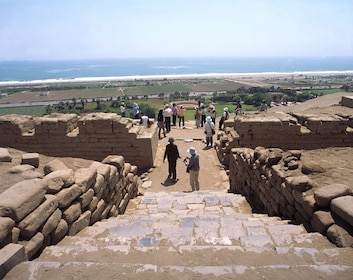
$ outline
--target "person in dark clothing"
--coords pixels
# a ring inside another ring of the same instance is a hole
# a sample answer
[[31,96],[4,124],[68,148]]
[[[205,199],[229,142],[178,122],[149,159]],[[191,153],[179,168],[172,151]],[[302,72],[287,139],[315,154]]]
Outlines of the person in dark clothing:
[[164,162],[167,157],[168,161],[168,165],[169,177],[174,181],[178,180],[177,179],[176,169],[177,159],[180,158],[181,158],[179,153],[178,148],[174,143],[174,138],[172,137],[170,137],[168,141],[169,142],[167,145],[165,150],[163,162]]
[[158,136],[160,140],[161,138],[161,131],[163,131],[164,138],[165,136],[166,138],[166,133],[164,120],[163,111],[164,110],[160,109],[158,115],[157,119],[158,121],[157,125],[158,127]]

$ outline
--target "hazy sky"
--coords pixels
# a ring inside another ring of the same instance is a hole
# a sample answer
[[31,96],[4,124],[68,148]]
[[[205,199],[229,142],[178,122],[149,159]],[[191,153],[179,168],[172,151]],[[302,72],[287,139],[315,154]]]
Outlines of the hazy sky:
[[353,56],[353,0],[139,0],[0,0],[0,60],[47,59],[96,58],[146,57],[237,56]]

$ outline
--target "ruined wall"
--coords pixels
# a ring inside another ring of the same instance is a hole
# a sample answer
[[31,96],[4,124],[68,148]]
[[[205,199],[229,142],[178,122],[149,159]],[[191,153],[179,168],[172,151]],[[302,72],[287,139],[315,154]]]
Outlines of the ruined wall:
[[[21,261],[32,259],[47,246],[57,243],[67,235],[74,235],[84,228],[106,218],[113,217],[124,213],[129,201],[138,195],[138,190],[143,181],[137,176],[137,167],[125,162],[124,157],[111,155],[101,162],[93,161],[89,168],[81,168],[74,170],[68,168],[58,159],[53,160],[43,167],[45,176],[18,182],[0,194],[0,252],[2,256],[0,264],[0,279],[14,266]],[[31,163],[37,165],[38,157],[25,158],[27,163],[22,162],[21,166]],[[28,155],[33,156],[34,152]]]
[[218,134],[218,139],[216,143],[216,148],[220,161],[227,166],[229,165],[229,155],[232,148],[239,148],[241,147],[254,148],[259,146],[276,148],[280,148],[284,150],[295,149],[302,149],[306,150],[333,147],[353,147],[353,116],[340,114],[307,114],[303,113],[289,114],[281,112],[271,113],[250,114],[241,116],[237,116],[232,120],[225,121],[225,131]]
[[249,148],[234,148],[230,157],[230,191],[242,194],[247,197],[255,210],[302,223],[310,230],[319,232],[327,236],[330,241],[340,247],[348,247],[353,246],[353,185],[349,186],[342,184],[319,185],[310,179],[308,175],[315,172],[324,172],[320,166],[312,163],[306,163],[301,160],[301,151],[297,150],[284,151],[280,149],[258,147],[254,150]]
[[108,155],[114,154],[123,156],[126,161],[143,169],[152,167],[157,149],[158,142],[156,124],[152,124],[151,128],[146,128],[138,125],[136,120],[125,118],[113,113],[94,113],[81,117],[75,114],[53,114],[43,117],[38,117],[14,115],[0,116],[0,147],[10,147],[30,152],[36,152],[42,154],[58,157],[75,157],[100,161]]

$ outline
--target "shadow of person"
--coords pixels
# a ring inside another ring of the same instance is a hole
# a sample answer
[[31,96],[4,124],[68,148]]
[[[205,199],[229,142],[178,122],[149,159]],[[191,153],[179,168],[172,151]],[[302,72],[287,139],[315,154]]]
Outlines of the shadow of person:
[[161,184],[166,187],[171,186],[175,184],[176,184],[179,179],[172,179],[168,176]]

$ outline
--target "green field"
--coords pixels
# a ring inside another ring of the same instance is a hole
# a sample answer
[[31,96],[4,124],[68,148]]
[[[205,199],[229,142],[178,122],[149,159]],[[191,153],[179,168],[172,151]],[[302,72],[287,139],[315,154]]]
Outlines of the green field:
[[21,115],[41,116],[42,116],[46,114],[46,111],[45,106],[29,106],[27,107],[18,107],[4,108],[0,108],[0,115],[16,114]]

